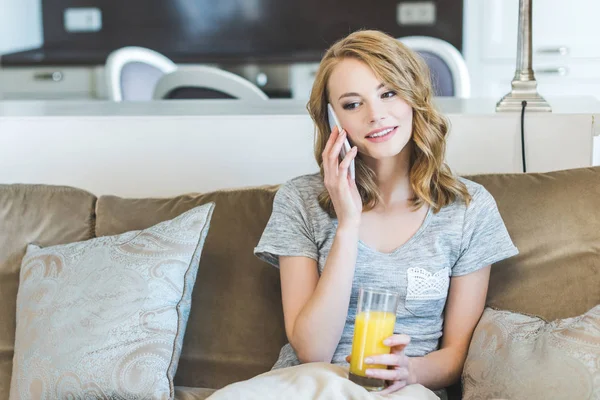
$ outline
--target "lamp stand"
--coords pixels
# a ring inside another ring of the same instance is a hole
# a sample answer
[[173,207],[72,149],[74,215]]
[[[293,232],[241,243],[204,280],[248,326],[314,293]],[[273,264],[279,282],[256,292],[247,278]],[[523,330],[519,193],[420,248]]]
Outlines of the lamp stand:
[[528,112],[536,111],[551,112],[552,110],[549,104],[537,91],[537,82],[532,67],[532,0],[519,0],[519,14],[518,35],[517,62],[515,75],[511,84],[512,90],[499,101],[496,106],[496,112],[508,112],[521,111],[523,101],[527,101],[527,108]]

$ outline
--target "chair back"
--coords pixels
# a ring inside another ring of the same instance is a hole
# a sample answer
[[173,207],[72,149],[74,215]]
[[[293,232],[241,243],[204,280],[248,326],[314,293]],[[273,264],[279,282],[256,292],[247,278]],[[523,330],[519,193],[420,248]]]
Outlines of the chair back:
[[228,99],[251,100],[267,100],[268,96],[254,84],[240,76],[220,69],[215,67],[205,66],[196,66],[177,70],[165,75],[161,77],[155,88],[153,96],[154,100],[169,99]]
[[176,64],[163,55],[153,50],[146,48],[134,46],[128,46],[116,50],[110,53],[107,59],[105,67],[105,73],[108,97],[111,100],[119,102],[122,101],[148,101],[152,100],[153,91],[156,84],[163,75],[175,71],[177,68]]
[[432,82],[436,96],[451,96],[465,98],[470,97],[471,88],[469,72],[465,60],[459,51],[449,43],[443,40],[437,38],[421,36],[410,36],[398,38],[405,45],[420,54],[429,67],[431,74]]

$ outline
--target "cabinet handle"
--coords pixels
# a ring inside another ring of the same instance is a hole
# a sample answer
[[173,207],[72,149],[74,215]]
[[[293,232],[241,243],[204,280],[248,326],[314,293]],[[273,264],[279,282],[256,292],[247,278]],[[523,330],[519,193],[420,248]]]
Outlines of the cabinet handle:
[[541,74],[554,75],[566,76],[568,73],[568,68],[564,67],[559,67],[555,68],[549,68],[535,69],[535,73]]
[[62,81],[64,76],[63,73],[59,71],[54,71],[56,72],[40,72],[34,73],[34,80],[39,81],[52,81],[57,82]]
[[555,54],[561,55],[563,56],[568,54],[569,52],[569,48],[565,46],[559,46],[561,47],[553,48],[542,48],[537,50],[537,53],[540,54],[548,55]]

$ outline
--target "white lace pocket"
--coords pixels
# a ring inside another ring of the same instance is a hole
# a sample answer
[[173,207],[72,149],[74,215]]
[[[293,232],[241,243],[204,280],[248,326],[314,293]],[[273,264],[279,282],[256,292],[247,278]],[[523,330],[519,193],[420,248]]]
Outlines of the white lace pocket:
[[444,268],[434,273],[432,273],[422,268],[409,268],[407,271],[407,295],[405,305],[408,311],[417,316],[430,316],[441,315],[446,302],[449,286],[449,268]]

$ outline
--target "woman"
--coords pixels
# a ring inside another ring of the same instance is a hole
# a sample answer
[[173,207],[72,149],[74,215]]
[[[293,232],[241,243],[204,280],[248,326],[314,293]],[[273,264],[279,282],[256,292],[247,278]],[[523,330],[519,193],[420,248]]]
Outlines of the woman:
[[[368,370],[368,376],[387,380],[389,386],[381,393],[391,393],[415,382],[437,392],[459,380],[472,333],[484,309],[491,264],[518,253],[509,236],[492,197],[481,185],[455,176],[444,162],[448,124],[432,104],[433,91],[427,67],[421,58],[394,38],[378,31],[358,31],[339,41],[327,51],[318,70],[307,109],[316,125],[315,154],[321,173],[296,178],[284,184],[275,197],[272,215],[254,252],[258,257],[280,268],[283,307],[288,344],[283,347],[274,369],[317,361],[345,365],[350,354],[359,285],[363,285],[396,291],[401,294],[394,335],[383,342],[391,347],[391,354],[371,357],[370,364],[384,364],[389,368]],[[331,103],[344,130],[329,130],[326,104]],[[340,162],[340,151],[346,138],[353,146]],[[349,166],[354,160],[356,169],[355,181],[349,176]]]

